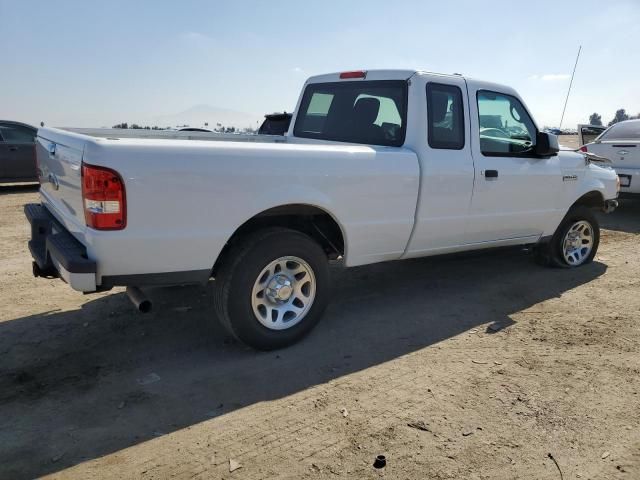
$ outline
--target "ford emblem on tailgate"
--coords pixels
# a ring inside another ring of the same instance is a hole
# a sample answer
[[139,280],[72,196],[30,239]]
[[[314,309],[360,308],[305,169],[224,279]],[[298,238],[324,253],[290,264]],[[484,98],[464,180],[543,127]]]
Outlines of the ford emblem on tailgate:
[[59,182],[56,175],[52,173],[51,172],[48,176],[48,180],[50,184],[51,183],[55,191],[59,190]]

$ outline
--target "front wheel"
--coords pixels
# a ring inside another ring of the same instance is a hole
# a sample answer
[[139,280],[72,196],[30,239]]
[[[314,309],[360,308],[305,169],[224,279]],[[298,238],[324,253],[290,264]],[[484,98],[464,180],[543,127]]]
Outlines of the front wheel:
[[600,236],[600,229],[597,219],[591,209],[583,206],[578,206],[571,209],[567,214],[548,243],[537,247],[536,252],[536,261],[545,265],[569,268],[579,267],[593,261],[598,249]]
[[220,321],[232,335],[253,348],[260,350],[271,350],[288,346],[303,338],[319,322],[328,302],[329,275],[327,258],[322,248],[312,239],[300,232],[282,228],[269,228],[252,234],[239,242],[228,254],[216,275],[215,284],[214,304]]

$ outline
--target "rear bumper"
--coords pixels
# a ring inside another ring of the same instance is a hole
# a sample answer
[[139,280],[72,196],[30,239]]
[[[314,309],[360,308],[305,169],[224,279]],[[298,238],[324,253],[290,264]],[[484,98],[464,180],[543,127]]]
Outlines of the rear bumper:
[[61,278],[75,290],[86,293],[109,290],[115,286],[147,286],[205,284],[211,276],[211,269],[153,273],[98,276],[96,261],[89,258],[86,247],[80,242],[41,204],[27,204],[24,208],[25,215],[31,226],[31,236],[28,246],[34,261],[34,276]]
[[75,290],[88,293],[96,291],[96,262],[88,258],[86,248],[61,225],[45,207],[40,204],[27,204],[24,208],[25,215],[31,226],[31,238],[27,244],[34,261],[34,275],[59,277],[67,283]]

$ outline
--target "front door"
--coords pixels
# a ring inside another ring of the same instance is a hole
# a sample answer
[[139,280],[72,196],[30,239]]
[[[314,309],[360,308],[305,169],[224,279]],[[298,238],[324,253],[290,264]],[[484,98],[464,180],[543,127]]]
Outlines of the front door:
[[471,115],[479,121],[472,124],[472,139],[475,174],[474,188],[466,237],[470,243],[528,240],[542,235],[549,218],[557,215],[557,207],[563,187],[563,180],[558,156],[540,157],[534,154],[537,128],[522,102],[515,94],[511,95],[476,88],[471,82],[469,89]]

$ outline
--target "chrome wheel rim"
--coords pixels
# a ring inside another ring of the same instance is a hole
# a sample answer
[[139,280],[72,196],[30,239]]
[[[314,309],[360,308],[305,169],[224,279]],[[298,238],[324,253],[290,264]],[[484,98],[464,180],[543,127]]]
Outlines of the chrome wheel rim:
[[251,294],[251,300],[252,308],[257,320],[265,327],[272,330],[284,330],[292,327],[299,323],[308,313],[316,296],[316,281],[312,268],[301,258],[293,256],[285,256],[274,260],[262,269],[255,282]]
[[572,266],[576,266],[584,263],[589,256],[593,248],[594,236],[593,228],[589,222],[585,221],[578,221],[572,225],[565,236],[563,243],[563,252],[564,258],[568,265]]

